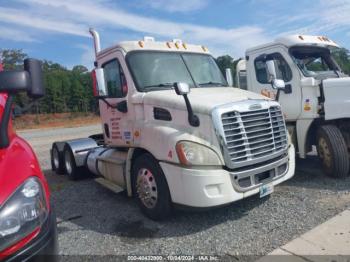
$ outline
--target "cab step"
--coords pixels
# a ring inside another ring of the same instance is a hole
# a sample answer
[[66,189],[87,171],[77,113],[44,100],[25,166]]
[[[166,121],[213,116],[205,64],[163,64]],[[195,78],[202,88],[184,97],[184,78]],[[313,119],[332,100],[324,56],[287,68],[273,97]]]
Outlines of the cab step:
[[100,178],[96,178],[95,181],[101,185],[107,188],[116,193],[119,193],[124,191],[125,189],[117,185],[102,177],[98,177]]

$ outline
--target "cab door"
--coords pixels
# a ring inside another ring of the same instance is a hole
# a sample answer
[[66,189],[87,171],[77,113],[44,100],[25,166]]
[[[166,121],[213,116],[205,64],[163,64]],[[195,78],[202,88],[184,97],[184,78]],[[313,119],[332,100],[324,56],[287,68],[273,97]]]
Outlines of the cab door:
[[249,82],[249,89],[256,92],[274,99],[276,98],[277,90],[274,90],[269,82],[267,68],[262,54],[272,57],[275,63],[276,73],[278,79],[283,79],[286,85],[291,91],[290,93],[280,92],[279,101],[281,105],[287,121],[296,121],[301,113],[302,93],[300,86],[299,79],[300,78],[299,73],[293,66],[293,62],[291,58],[288,54],[282,47],[278,47],[265,52],[255,53],[249,56],[249,67],[250,71]]
[[103,68],[105,84],[107,93],[107,97],[104,99],[100,99],[99,104],[100,112],[105,143],[111,146],[130,146],[132,138],[131,126],[129,126],[131,121],[129,121],[130,115],[127,101],[128,99],[128,85],[126,75],[127,70],[122,53],[117,51],[99,60],[99,67]]

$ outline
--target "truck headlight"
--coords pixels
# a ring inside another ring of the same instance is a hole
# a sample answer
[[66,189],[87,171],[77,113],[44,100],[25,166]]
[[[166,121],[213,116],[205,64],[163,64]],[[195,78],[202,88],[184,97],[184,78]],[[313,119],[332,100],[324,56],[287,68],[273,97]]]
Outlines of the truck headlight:
[[48,212],[46,200],[41,184],[37,178],[31,177],[24,182],[3,205],[0,209],[0,252],[16,243],[41,227],[48,216]]
[[182,142],[178,142],[176,146],[176,150],[180,163],[187,166],[198,165],[222,165],[222,164],[216,152],[209,148],[203,145],[192,142],[186,141],[180,141]]

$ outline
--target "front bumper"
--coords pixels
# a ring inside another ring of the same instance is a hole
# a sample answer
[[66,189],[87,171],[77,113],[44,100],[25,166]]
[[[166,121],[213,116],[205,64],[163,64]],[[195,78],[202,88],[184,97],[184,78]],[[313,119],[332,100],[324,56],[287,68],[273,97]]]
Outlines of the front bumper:
[[5,259],[5,261],[9,262],[16,261],[32,261],[36,262],[36,261],[40,262],[49,261],[57,261],[58,249],[56,215],[54,210],[52,206],[46,223],[42,227],[40,232],[38,236],[20,250]]
[[[196,207],[201,208],[218,206],[227,204],[250,196],[259,193],[259,186],[243,191],[239,191],[234,185],[232,172],[222,169],[190,169],[162,162],[160,164],[166,177],[173,203],[185,206]],[[295,150],[293,145],[291,145],[288,151],[289,160],[287,172],[282,176],[267,182],[277,185],[289,179],[294,175],[295,167]]]

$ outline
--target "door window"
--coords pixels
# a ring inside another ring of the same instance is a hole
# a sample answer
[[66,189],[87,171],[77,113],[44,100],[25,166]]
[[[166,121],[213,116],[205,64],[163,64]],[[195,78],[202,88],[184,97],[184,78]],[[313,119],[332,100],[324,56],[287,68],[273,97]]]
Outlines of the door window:
[[[281,54],[277,53],[276,53],[269,55],[273,60],[275,64],[277,79],[281,79],[285,81],[286,82],[288,82],[292,80],[292,72],[289,66]],[[263,84],[267,84],[269,83],[268,74],[267,70],[266,63],[263,58],[258,57],[257,59],[256,57],[254,64],[255,64],[256,78],[259,83]]]
[[125,76],[123,71],[117,59],[111,61],[104,64],[103,66],[105,82],[107,90],[108,96],[108,97],[119,98],[125,97],[127,92]]

